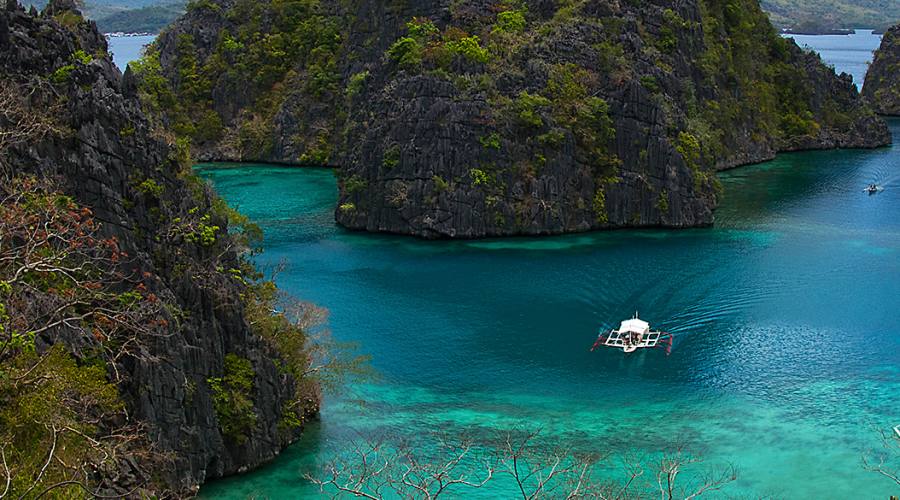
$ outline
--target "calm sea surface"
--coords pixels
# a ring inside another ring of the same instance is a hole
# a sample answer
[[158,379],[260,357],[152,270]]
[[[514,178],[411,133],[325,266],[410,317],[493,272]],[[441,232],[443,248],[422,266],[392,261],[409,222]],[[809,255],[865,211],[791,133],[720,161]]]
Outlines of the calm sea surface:
[[143,48],[154,41],[156,37],[155,35],[149,35],[145,36],[134,36],[108,37],[109,48],[113,55],[113,61],[120,70],[124,72],[129,62],[140,58]]
[[[254,165],[204,165],[197,168],[229,202],[261,225],[267,234],[261,265],[287,264],[277,283],[290,293],[328,308],[335,338],[357,342],[381,377],[375,382],[352,385],[346,395],[326,399],[321,420],[274,463],[256,472],[208,484],[202,491],[204,498],[295,498],[318,493],[300,477],[359,434],[425,435],[438,429],[473,434],[541,427],[545,436],[597,450],[656,452],[678,439],[703,452],[708,464],[734,463],[740,476],[723,494],[785,498],[886,498],[899,490],[890,481],[862,469],[861,456],[878,447],[877,430],[900,424],[900,145],[871,151],[832,151],[786,154],[766,164],[739,168],[721,176],[726,192],[713,229],[622,231],[548,238],[431,243],[404,237],[347,233],[332,223],[337,190],[331,171]],[[598,331],[632,315],[636,309],[653,325],[677,334],[671,356],[655,350],[626,356],[616,351],[587,352]],[[861,190],[872,181],[885,185],[884,192],[870,197]],[[892,133],[900,139],[900,121],[892,121]]]
[[861,88],[869,65],[873,57],[873,52],[880,46],[882,35],[874,35],[871,30],[858,30],[854,35],[785,35],[794,39],[802,47],[818,51],[825,63],[833,65],[838,73],[845,72],[853,76],[854,82]]

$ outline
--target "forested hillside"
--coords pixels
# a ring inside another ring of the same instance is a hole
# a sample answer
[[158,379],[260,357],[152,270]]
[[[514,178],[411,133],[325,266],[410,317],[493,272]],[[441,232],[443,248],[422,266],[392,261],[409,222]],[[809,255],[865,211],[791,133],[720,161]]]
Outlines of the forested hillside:
[[768,12],[773,24],[780,28],[799,28],[810,31],[846,28],[864,28],[885,30],[893,24],[900,21],[900,1],[894,0],[761,0],[762,8]]

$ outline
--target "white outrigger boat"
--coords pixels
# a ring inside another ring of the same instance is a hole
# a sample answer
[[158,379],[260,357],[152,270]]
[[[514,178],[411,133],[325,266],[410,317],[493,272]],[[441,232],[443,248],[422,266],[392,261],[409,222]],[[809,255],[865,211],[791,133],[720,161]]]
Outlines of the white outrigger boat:
[[608,332],[601,332],[591,349],[593,351],[600,346],[620,348],[626,353],[630,353],[642,348],[648,348],[665,347],[668,355],[671,350],[673,335],[660,331],[651,331],[649,323],[639,319],[637,314],[631,319],[622,321],[618,329],[614,329]]
[[876,184],[869,184],[863,191],[868,193],[870,195],[876,194],[884,189],[880,186]]

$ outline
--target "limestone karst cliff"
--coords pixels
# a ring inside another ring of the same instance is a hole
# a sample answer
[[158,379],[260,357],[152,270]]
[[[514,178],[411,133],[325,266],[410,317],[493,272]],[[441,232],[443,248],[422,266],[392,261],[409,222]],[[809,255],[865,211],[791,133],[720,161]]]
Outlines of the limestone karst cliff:
[[[40,421],[57,416],[95,441],[83,441],[72,431],[60,441],[61,462],[53,461],[32,496],[56,480],[86,485],[88,494],[178,496],[192,493],[204,481],[253,467],[270,460],[298,436],[302,421],[318,409],[316,384],[297,378],[298,370],[288,364],[290,353],[278,347],[290,328],[272,315],[268,288],[254,283],[254,272],[243,254],[245,224],[192,175],[183,152],[145,118],[134,87],[111,62],[104,37],[78,14],[72,1],[53,1],[43,12],[27,11],[12,1],[0,8],[0,141],[0,170],[3,186],[1,261],[0,286],[0,380],[13,383],[0,389],[0,434],[14,494],[30,494],[26,486],[37,476],[24,453],[32,452],[44,461],[63,424]],[[99,366],[115,387],[109,415],[81,414],[92,407],[93,394],[41,401],[32,422],[25,411],[28,396],[49,389],[47,383],[83,385],[78,369]],[[38,366],[51,366],[43,357],[58,345],[65,345],[64,365],[73,370],[72,380],[61,369],[30,381],[27,376],[41,371],[16,368],[34,358]],[[84,443],[102,443],[109,448],[97,458],[78,448]],[[82,490],[64,484],[53,494],[85,494]],[[85,224],[74,228],[50,219],[51,215]],[[147,304],[140,321],[129,319],[139,303]],[[9,379],[7,369],[19,369],[22,377]],[[49,235],[49,227],[73,238]],[[78,471],[82,458],[89,473]],[[56,200],[39,211],[44,199]],[[116,429],[129,429],[127,437]]]
[[145,94],[174,128],[192,139],[196,152],[208,158],[337,165],[341,191],[335,214],[338,223],[352,229],[457,238],[528,234],[532,235],[639,226],[691,227],[711,224],[718,197],[715,170],[770,159],[779,151],[842,147],[875,147],[891,141],[885,124],[863,103],[847,75],[836,75],[816,57],[777,35],[755,0],[691,0],[677,3],[606,0],[483,0],[376,2],[206,0],[192,4],[187,15],[164,33],[137,72],[146,78],[170,83],[161,93],[145,85]]
[[889,29],[883,36],[881,45],[876,52],[867,72],[866,78],[862,93],[869,101],[876,112],[886,115],[900,116],[900,23]]

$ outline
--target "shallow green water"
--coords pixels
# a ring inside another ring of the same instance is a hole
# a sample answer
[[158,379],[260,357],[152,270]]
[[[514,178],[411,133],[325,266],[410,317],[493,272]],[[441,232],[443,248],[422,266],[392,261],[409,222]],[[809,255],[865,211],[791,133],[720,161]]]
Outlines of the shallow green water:
[[[890,482],[861,469],[860,455],[877,446],[875,430],[900,423],[900,146],[872,151],[837,151],[788,154],[766,164],[741,168],[722,175],[726,193],[713,228],[681,231],[623,231],[548,238],[466,242],[426,242],[409,238],[348,233],[332,224],[336,189],[331,171],[260,166],[200,166],[199,171],[227,200],[262,225],[268,238],[261,263],[287,263],[277,282],[289,292],[329,308],[335,337],[358,342],[383,377],[379,382],[351,388],[350,397],[325,401],[321,422],[271,466],[250,474],[210,484],[201,491],[208,498],[291,497],[316,494],[299,476],[356,432],[427,433],[438,428],[472,431],[541,426],[546,435],[602,449],[657,450],[678,438],[706,451],[707,463],[734,462],[740,479],[725,491],[731,495],[770,495],[787,498],[884,498],[898,490]],[[673,353],[643,352],[627,356],[615,351],[587,352],[597,332],[637,311],[654,325],[677,334]],[[886,191],[871,197],[861,191],[870,182],[885,183]],[[900,138],[900,120],[891,129]]]

